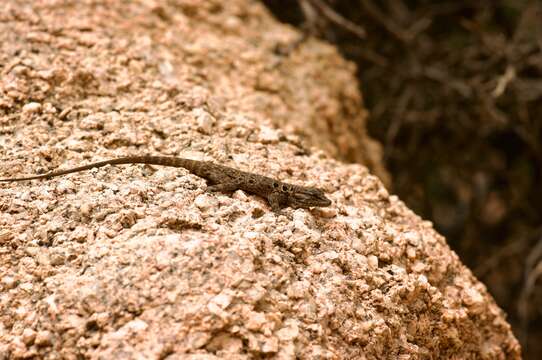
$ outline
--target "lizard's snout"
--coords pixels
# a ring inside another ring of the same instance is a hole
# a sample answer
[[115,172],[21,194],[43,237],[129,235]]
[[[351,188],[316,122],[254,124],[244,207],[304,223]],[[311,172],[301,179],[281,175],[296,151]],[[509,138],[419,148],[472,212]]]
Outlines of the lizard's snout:
[[305,207],[319,206],[320,207],[327,206],[331,205],[331,200],[327,198],[322,190],[315,188],[301,188],[294,192],[292,202],[294,206]]

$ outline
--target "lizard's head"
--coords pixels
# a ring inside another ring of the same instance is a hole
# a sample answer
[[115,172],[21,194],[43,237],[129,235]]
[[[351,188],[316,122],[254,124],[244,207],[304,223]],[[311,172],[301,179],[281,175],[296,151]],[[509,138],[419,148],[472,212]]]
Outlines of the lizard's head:
[[327,198],[322,190],[317,188],[313,188],[297,186],[293,185],[286,184],[289,188],[287,200],[289,206],[296,208],[305,208],[315,206],[321,207],[322,206],[328,206],[331,204],[331,200]]

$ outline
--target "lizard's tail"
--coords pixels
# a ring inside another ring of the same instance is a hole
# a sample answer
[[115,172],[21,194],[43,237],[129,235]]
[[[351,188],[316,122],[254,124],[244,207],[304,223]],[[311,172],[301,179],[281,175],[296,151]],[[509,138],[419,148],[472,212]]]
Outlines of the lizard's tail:
[[38,179],[47,179],[68,174],[101,167],[108,165],[133,164],[137,163],[155,165],[175,167],[182,167],[192,172],[200,167],[198,161],[176,157],[160,156],[127,156],[93,163],[69,169],[54,171],[44,174],[28,176],[29,177],[9,178],[0,179],[0,182],[7,182],[22,181]]

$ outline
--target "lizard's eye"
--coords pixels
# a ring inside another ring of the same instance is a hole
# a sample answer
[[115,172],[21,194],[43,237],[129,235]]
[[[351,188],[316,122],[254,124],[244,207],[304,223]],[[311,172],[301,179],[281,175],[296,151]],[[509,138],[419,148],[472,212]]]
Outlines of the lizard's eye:
[[282,185],[282,191],[286,191],[284,192],[288,191],[288,187],[286,185]]
[[279,186],[279,184],[275,182],[273,182],[273,186],[274,188],[278,188]]

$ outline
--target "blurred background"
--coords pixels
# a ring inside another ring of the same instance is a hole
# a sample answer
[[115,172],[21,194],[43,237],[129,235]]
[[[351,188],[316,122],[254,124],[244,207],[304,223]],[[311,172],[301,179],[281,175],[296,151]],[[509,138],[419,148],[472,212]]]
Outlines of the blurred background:
[[542,2],[514,0],[479,1],[457,0],[438,1],[374,0],[263,0],[276,17],[299,28],[308,36],[318,37],[334,44],[346,58],[357,64],[359,81],[366,106],[370,113],[369,133],[383,145],[386,165],[392,176],[392,192],[398,194],[407,205],[421,216],[432,221],[461,259],[487,287],[507,315],[516,336],[522,342],[524,359],[539,359],[542,350],[542,170]]

